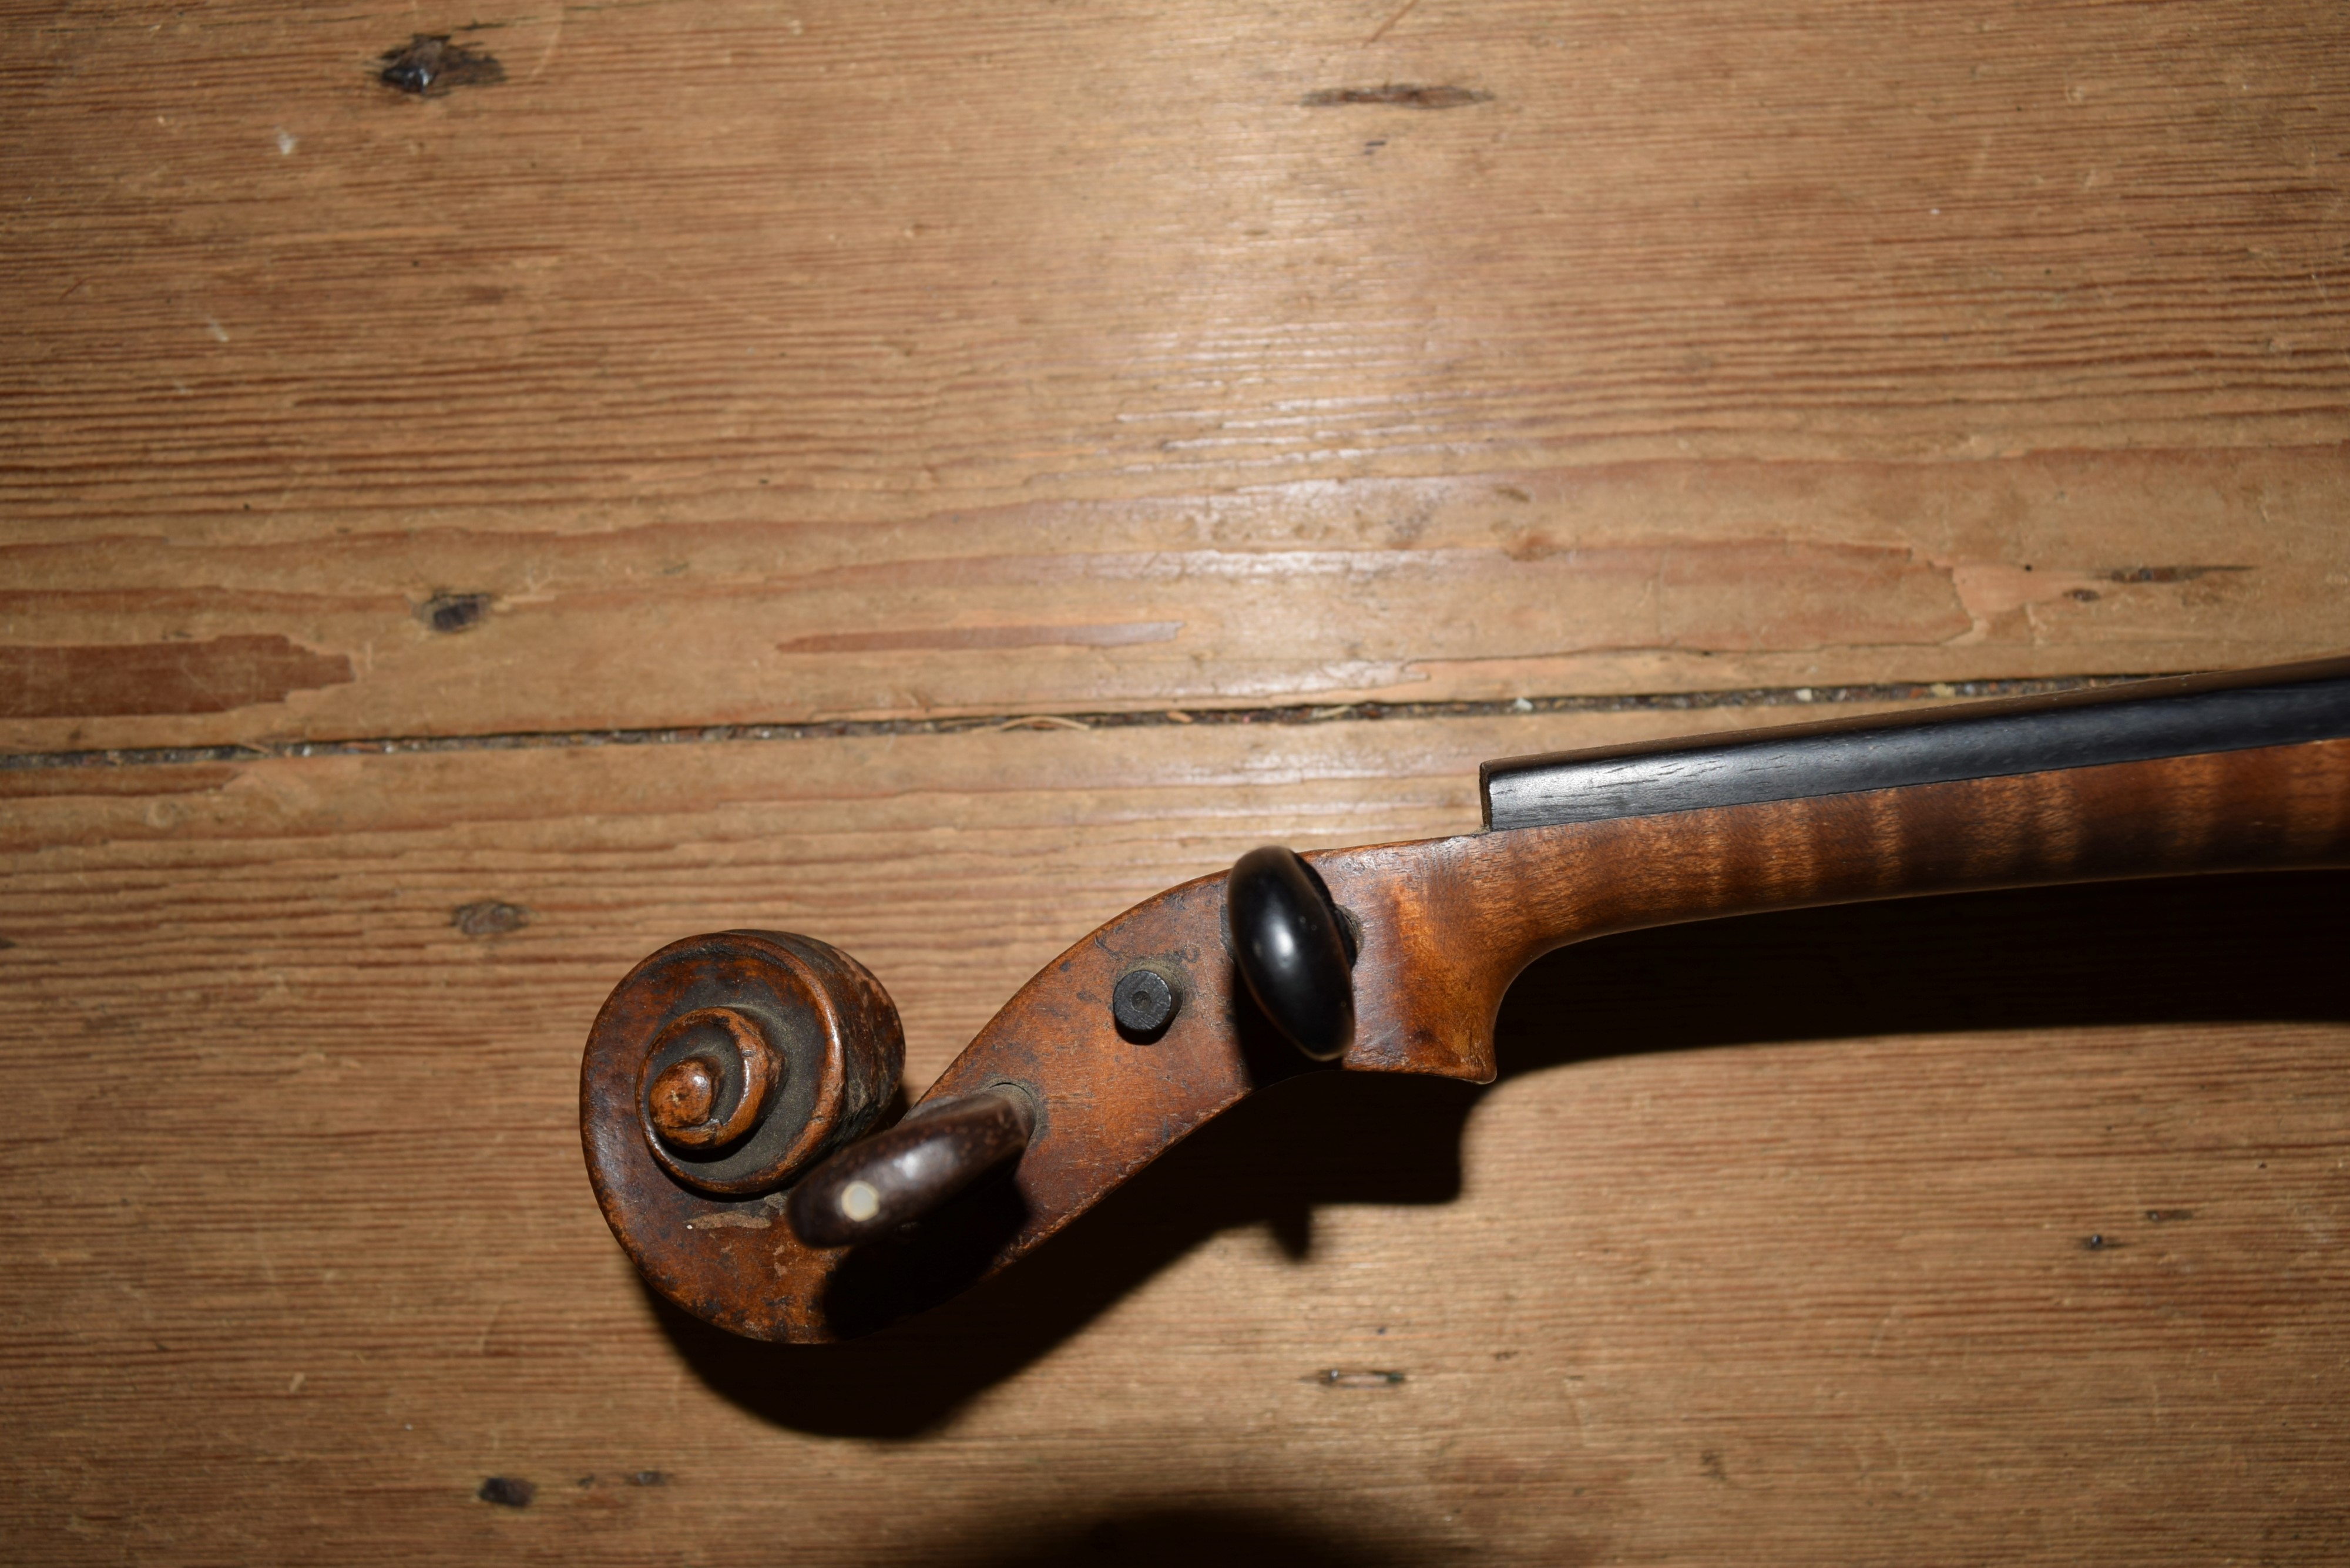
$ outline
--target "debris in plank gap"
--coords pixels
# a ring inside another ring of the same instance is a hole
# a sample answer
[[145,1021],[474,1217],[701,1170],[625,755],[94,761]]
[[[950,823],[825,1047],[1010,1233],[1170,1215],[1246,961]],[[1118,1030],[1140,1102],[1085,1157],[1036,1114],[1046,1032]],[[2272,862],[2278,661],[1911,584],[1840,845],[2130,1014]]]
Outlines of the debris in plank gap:
[[1017,729],[1050,729],[1081,731],[1087,731],[1093,726],[1082,721],[1055,715],[1036,714],[1021,716],[983,727],[990,732],[1003,732]]
[[436,97],[456,87],[494,85],[506,79],[503,67],[494,57],[453,42],[450,35],[416,34],[406,46],[387,52],[379,58],[378,79],[385,85],[416,97]]
[[[663,729],[533,732],[255,742],[195,747],[125,748],[0,754],[0,771],[90,766],[108,767],[247,762],[276,757],[392,754],[600,746],[961,733],[1004,728],[1013,722],[991,717],[838,720]],[[1787,705],[1796,702],[1906,701],[1936,699],[2020,696],[2097,689],[2181,671],[2144,671],[2126,675],[1985,680],[1801,689],[1808,697],[1781,689],[1355,704],[1345,710],[1342,720],[1441,719],[1534,711],[1548,713],[1681,711]],[[1089,712],[1076,716],[1025,716],[1028,728],[1117,728],[1172,723],[1297,725],[1316,722],[1314,707]],[[0,647],[0,711],[5,710],[10,650]],[[338,680],[350,680],[348,656],[336,656]]]

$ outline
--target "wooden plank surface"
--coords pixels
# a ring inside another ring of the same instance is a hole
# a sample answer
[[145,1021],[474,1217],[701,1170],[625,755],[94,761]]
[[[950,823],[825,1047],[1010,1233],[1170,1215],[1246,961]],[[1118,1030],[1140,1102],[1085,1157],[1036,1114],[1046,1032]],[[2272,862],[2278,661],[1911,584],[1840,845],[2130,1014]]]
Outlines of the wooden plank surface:
[[[1546,961],[1512,994],[1496,1086],[1315,1078],[1242,1108],[999,1282],[867,1343],[800,1353],[727,1341],[650,1301],[594,1211],[573,1120],[579,1042],[608,986],[671,937],[740,924],[807,931],[867,961],[901,1004],[918,1090],[1026,976],[1101,919],[1267,840],[1315,846],[1471,830],[1481,759],[1940,699],[1981,681],[2217,668],[2350,649],[2350,23],[2331,5],[629,5],[337,11],[226,4],[13,6],[0,42],[0,1538],[25,1562],[1066,1563],[2339,1562],[2350,1554],[2350,1003],[2337,975],[2345,877],[2332,873],[1939,900],[1617,938]],[[417,99],[373,79],[383,52],[440,32],[499,61],[501,79]]]
[[[965,712],[2137,672],[2261,662],[2340,642],[2345,492],[2345,22],[2323,1],[2252,6],[1672,5],[1565,14],[1548,5],[1369,5],[913,8],[712,1],[481,16],[236,4],[33,10],[4,43],[10,355],[0,374],[0,506],[16,524],[5,561],[6,744],[46,749]],[[465,21],[506,79],[413,100],[369,80],[379,51]]]
[[1666,463],[1266,490],[922,514],[887,526],[756,521],[655,524],[578,534],[503,524],[265,540],[157,535],[18,547],[14,626],[44,642],[0,652],[21,696],[4,732],[26,748],[174,745],[294,739],[1295,703],[1505,700],[1525,692],[1617,692],[2164,671],[2288,659],[2339,644],[2350,577],[2350,465],[2334,447],[2277,452],[1905,464]]

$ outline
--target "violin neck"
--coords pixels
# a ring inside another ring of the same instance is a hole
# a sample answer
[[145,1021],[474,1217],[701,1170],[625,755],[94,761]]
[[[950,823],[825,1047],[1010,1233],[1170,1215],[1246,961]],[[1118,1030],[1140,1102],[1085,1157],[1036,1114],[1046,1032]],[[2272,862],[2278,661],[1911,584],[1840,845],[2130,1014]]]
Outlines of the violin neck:
[[1490,1078],[1492,1020],[1510,981],[1539,954],[1572,941],[1632,929],[1752,912],[1928,894],[2174,874],[2350,865],[2350,659],[2221,676],[2157,681],[1906,715],[1497,763],[1484,770],[1492,833],[1314,858],[1317,869],[1366,929],[1356,984],[1361,1023],[1347,1065]]

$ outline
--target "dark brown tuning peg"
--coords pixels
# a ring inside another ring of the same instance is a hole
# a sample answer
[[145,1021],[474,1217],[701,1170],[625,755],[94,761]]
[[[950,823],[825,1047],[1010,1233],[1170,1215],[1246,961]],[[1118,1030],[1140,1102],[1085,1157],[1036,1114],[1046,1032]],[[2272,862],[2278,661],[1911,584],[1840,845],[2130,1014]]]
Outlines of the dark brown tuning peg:
[[837,1152],[809,1173],[789,1194],[785,1212],[793,1231],[805,1244],[818,1247],[847,1246],[885,1235],[931,1211],[1024,1151],[1035,1129],[1035,1109],[1028,1094],[1015,1085],[999,1085],[975,1094],[919,1106],[895,1127]]
[[1356,956],[1353,934],[1318,876],[1293,850],[1267,846],[1246,854],[1234,866],[1227,877],[1227,904],[1234,959],[1249,992],[1265,1015],[1307,1056],[1326,1061],[1343,1054],[1354,1039],[1355,1013],[1351,970]]

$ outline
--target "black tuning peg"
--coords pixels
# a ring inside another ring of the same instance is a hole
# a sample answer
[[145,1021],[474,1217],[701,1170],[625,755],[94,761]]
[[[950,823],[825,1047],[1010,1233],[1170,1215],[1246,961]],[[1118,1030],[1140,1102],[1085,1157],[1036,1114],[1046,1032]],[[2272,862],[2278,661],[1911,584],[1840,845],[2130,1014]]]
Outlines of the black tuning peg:
[[1342,1054],[1352,1042],[1356,1023],[1351,972],[1356,955],[1353,933],[1318,876],[1293,850],[1269,846],[1249,852],[1235,864],[1227,878],[1227,902],[1233,954],[1246,988],[1266,1017],[1309,1057],[1326,1061]]

